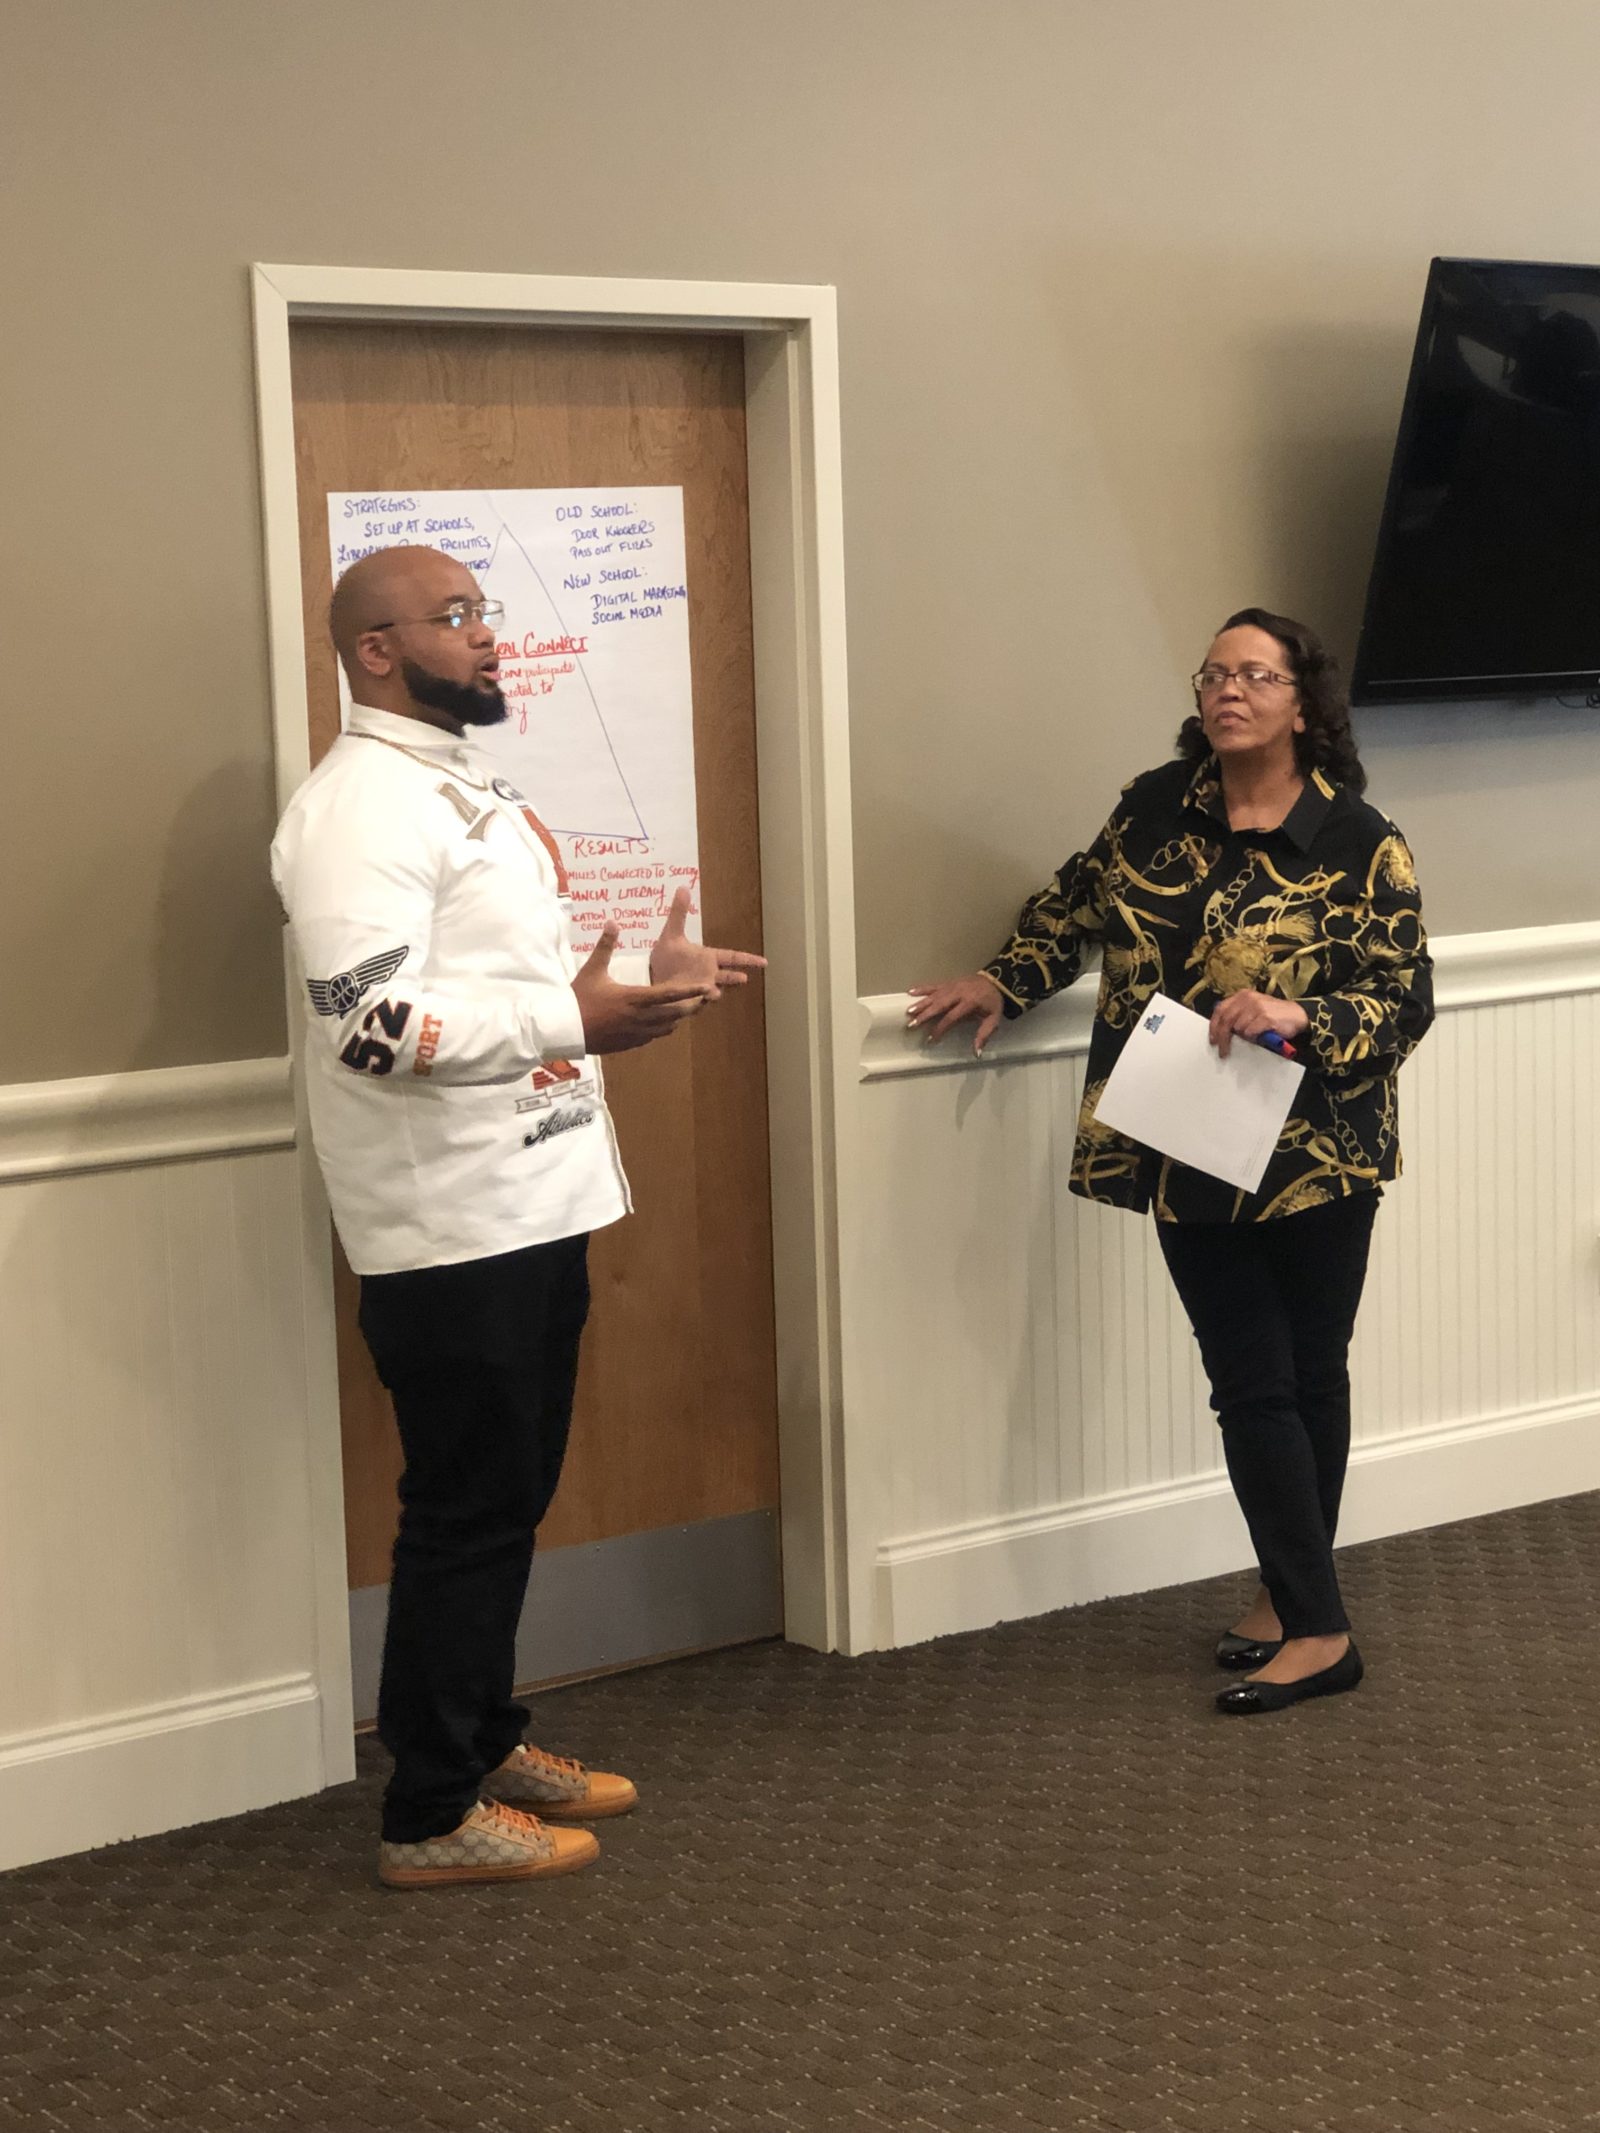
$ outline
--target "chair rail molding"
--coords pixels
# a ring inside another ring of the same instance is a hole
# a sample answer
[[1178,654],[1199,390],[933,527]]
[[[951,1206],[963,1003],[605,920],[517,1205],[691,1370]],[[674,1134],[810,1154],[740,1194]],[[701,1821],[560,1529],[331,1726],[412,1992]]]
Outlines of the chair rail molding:
[[0,1183],[140,1164],[292,1147],[296,1127],[288,1056],[146,1070],[0,1087]]
[[[969,1035],[958,1028],[935,1047],[906,1026],[906,1011],[913,1003],[908,993],[865,996],[859,1001],[860,1075],[863,1082],[910,1074],[956,1072],[1000,1068],[1033,1059],[1081,1055],[1087,1051],[1094,1010],[1096,960],[1090,956],[1080,980],[1026,1015],[1001,1025],[981,1056],[973,1054]],[[1429,944],[1435,965],[1435,1000],[1439,1012],[1600,990],[1600,923],[1579,923],[1440,937]]]

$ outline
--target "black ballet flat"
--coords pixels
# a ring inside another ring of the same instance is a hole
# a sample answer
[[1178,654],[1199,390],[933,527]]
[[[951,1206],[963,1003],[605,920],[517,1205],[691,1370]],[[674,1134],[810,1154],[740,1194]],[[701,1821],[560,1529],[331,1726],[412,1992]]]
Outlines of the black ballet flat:
[[1218,1639],[1214,1653],[1216,1664],[1226,1670],[1250,1672],[1264,1666],[1282,1648],[1282,1640],[1253,1639],[1241,1636],[1230,1630],[1223,1633]]
[[1279,1710],[1309,1699],[1346,1692],[1357,1687],[1365,1672],[1359,1651],[1352,1641],[1343,1655],[1329,1667],[1293,1683],[1245,1682],[1221,1691],[1215,1696],[1216,1709],[1228,1715],[1254,1715]]

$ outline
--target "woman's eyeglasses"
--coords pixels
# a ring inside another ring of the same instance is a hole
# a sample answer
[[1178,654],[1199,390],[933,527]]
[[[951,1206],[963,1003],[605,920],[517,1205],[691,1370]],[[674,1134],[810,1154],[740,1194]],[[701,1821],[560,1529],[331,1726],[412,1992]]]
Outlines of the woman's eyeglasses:
[[1213,665],[1204,666],[1191,677],[1192,687],[1202,695],[1214,693],[1234,679],[1247,691],[1257,692],[1276,687],[1297,687],[1293,678],[1260,665],[1250,664],[1235,670]]

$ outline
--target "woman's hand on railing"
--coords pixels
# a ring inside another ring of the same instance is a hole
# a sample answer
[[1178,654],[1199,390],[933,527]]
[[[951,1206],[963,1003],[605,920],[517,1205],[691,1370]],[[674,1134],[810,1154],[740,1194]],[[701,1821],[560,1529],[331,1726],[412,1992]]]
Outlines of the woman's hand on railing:
[[907,1011],[907,1028],[924,1031],[925,1043],[936,1044],[952,1029],[964,1021],[975,1020],[978,1024],[973,1043],[974,1055],[980,1055],[1002,1019],[1005,998],[995,981],[980,971],[944,983],[909,987],[914,1003]]

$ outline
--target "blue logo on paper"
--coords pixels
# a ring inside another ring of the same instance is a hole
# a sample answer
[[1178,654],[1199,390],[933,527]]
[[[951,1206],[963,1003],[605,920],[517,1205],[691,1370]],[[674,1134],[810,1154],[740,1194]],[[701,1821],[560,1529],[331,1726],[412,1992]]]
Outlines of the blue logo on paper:
[[1158,1012],[1151,1014],[1144,1019],[1143,1027],[1152,1034],[1158,1032],[1165,1018],[1163,1014]]

